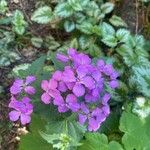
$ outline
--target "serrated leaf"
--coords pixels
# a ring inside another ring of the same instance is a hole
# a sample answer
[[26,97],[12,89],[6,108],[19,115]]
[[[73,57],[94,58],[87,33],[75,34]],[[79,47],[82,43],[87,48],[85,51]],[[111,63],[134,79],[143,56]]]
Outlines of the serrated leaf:
[[[137,116],[128,112],[123,112],[120,122],[120,130],[125,133],[124,134],[122,138],[122,142],[124,145],[125,149],[129,150],[133,150],[134,149],[139,150],[143,149],[145,150],[149,150],[150,140],[150,136],[148,132],[146,132],[150,129],[149,126],[150,121],[148,117],[146,120],[142,120]],[[139,139],[140,136],[140,141]]]
[[22,35],[24,34],[26,26],[27,26],[27,22],[24,20],[24,16],[22,12],[20,10],[16,10],[14,13],[13,20],[12,21],[13,25],[13,29],[17,34]]
[[92,34],[93,32],[92,33],[93,27],[93,25],[91,23],[87,22],[83,22],[82,24],[78,25],[77,24],[77,29],[78,29],[82,32],[86,34]]
[[62,3],[58,4],[55,8],[55,14],[60,17],[65,18],[71,16],[73,13],[74,12],[73,9],[69,4],[65,3]]
[[121,17],[114,15],[109,19],[109,20],[111,24],[117,27],[122,26],[123,27],[127,27],[127,25]]
[[1,0],[0,3],[0,14],[4,14],[8,9],[7,5],[7,1],[5,0]]
[[109,35],[105,37],[102,39],[102,42],[108,46],[113,48],[113,47],[117,46],[117,39],[113,36]]
[[19,144],[19,150],[27,150],[25,149],[32,150],[53,150],[52,146],[49,144],[40,136],[39,131],[43,130],[45,126],[45,120],[41,119],[39,116],[35,115],[32,116],[32,121],[30,125],[30,132],[26,135],[21,137],[21,142]]
[[87,133],[85,137],[85,140],[81,141],[83,142],[83,145],[77,149],[80,150],[123,150],[122,146],[117,142],[113,141],[109,143],[108,142],[107,136],[103,134],[97,133]]
[[74,30],[75,28],[75,23],[72,21],[70,21],[66,20],[64,24],[64,29],[65,27],[66,32],[70,32]]
[[53,18],[53,14],[51,8],[48,6],[44,6],[39,8],[33,13],[33,14],[31,18],[31,20],[37,22],[37,23],[46,24],[50,22]]
[[38,37],[32,37],[31,39],[32,45],[38,48],[40,48],[42,46],[43,40],[42,38]]
[[116,35],[117,39],[121,42],[126,42],[128,40],[130,32],[128,30],[124,29],[118,29],[116,33]]
[[138,88],[139,92],[143,93],[144,95],[150,97],[150,63],[148,63],[144,66],[140,66],[132,67],[133,71],[133,76],[131,78],[132,83],[135,84]]
[[101,9],[102,13],[107,14],[111,12],[114,8],[114,4],[109,2],[107,2],[101,5]]
[[104,37],[110,35],[115,35],[115,29],[109,24],[105,22],[103,22],[100,26],[102,33],[103,38]]
[[80,2],[82,1],[78,0],[68,0],[68,4],[76,11],[82,11],[82,9],[83,11],[82,6]]

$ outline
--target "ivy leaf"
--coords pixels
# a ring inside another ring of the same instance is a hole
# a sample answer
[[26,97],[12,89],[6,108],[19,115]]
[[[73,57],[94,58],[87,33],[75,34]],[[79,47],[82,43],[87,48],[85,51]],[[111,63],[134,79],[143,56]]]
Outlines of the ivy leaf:
[[127,27],[127,25],[121,17],[114,15],[109,19],[109,20],[111,24],[117,27],[122,26],[123,27]]
[[67,3],[59,3],[55,8],[55,14],[60,17],[65,18],[70,17],[73,13],[74,12],[72,7]]
[[114,47],[117,46],[117,39],[113,36],[109,35],[107,36],[102,39],[102,41],[103,43],[110,47]]
[[117,39],[121,42],[126,42],[128,39],[130,32],[128,30],[124,29],[118,29],[116,33],[116,35]]
[[114,4],[109,2],[107,2],[101,5],[101,10],[103,14],[107,14],[111,12],[114,8]]
[[[149,150],[150,140],[149,141],[150,137],[149,131],[150,127],[149,126],[150,120],[148,117],[146,120],[142,120],[137,116],[134,115],[134,114],[127,112],[123,112],[122,116],[120,120],[120,130],[125,133],[124,134],[122,138],[122,142],[124,145],[125,149],[130,150],[136,149],[137,150],[146,149],[144,150]],[[140,141],[139,139],[140,136]]]
[[50,22],[53,18],[53,16],[52,9],[48,6],[44,6],[39,8],[33,13],[33,14],[31,18],[31,20],[37,22],[37,23],[46,24]]
[[22,12],[18,10],[16,10],[14,14],[12,22],[13,26],[13,29],[17,34],[22,35],[24,34],[26,26],[27,26],[27,22],[24,20],[24,16]]
[[64,29],[65,27],[66,32],[70,32],[74,30],[75,28],[75,23],[72,21],[70,21],[66,20],[64,24]]
[[97,133],[87,133],[85,137],[85,140],[81,141],[83,142],[83,145],[77,149],[80,150],[123,150],[122,146],[117,142],[115,141],[111,141],[109,144],[108,141],[107,136],[103,134]]
[[21,140],[19,144],[19,150],[27,150],[25,149],[32,150],[53,150],[52,146],[49,144],[40,136],[39,131],[44,130],[45,122],[45,120],[41,119],[39,116],[34,114],[32,117],[32,121],[30,125],[29,131],[31,131],[28,134],[21,137]]

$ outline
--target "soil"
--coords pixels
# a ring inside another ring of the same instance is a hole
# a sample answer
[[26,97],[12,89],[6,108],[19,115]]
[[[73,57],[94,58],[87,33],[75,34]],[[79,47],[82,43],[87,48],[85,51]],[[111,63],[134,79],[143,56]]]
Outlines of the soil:
[[[9,85],[11,85],[13,79],[9,75],[13,67],[18,64],[22,63],[31,62],[39,56],[39,54],[47,52],[45,51],[47,50],[39,49],[36,48],[31,46],[19,50],[20,53],[22,58],[21,62],[17,62],[8,67],[0,68],[0,85],[4,87],[4,94],[0,95],[0,122],[2,125],[0,124],[0,150],[16,150],[17,148],[17,140],[15,139],[17,135],[17,131],[16,133],[18,127],[15,125],[11,125],[11,124],[8,119],[8,114],[9,110],[8,105],[10,96],[9,93]],[[145,28],[145,27],[149,21],[148,20],[148,11],[145,6],[141,3],[139,3],[135,0],[122,0],[118,3],[117,1],[117,7],[116,11],[118,15],[122,17],[127,23],[128,24],[128,28],[134,33],[143,33]],[[33,35],[43,37],[47,35],[50,35],[55,36],[56,39],[64,39],[69,36],[65,33],[53,29],[49,26],[41,25],[33,23],[30,19],[31,15],[35,9],[35,6],[37,1],[35,0],[18,0],[18,4],[13,2],[17,0],[8,0],[9,7],[10,13],[17,9],[21,10],[24,14],[26,19],[30,25],[30,31]]]

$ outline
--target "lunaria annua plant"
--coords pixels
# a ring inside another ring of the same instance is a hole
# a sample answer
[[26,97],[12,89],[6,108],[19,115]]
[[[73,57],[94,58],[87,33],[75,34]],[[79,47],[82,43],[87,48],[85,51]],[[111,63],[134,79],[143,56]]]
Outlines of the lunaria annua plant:
[[[56,57],[60,61],[65,64],[64,70],[57,70],[53,73],[51,78],[48,80],[43,80],[41,83],[41,87],[44,92],[41,97],[42,102],[46,104],[51,104],[55,105],[60,113],[71,112],[77,114],[79,123],[83,125],[87,125],[88,131],[97,131],[110,113],[110,108],[108,102],[111,98],[111,94],[106,91],[108,86],[113,89],[117,88],[119,85],[117,78],[119,75],[117,71],[113,67],[111,64],[106,64],[104,60],[100,59],[95,63],[93,63],[91,58],[87,55],[83,53],[78,53],[75,49],[71,48],[67,51],[68,55],[58,53]],[[28,97],[23,97],[22,101],[17,101],[14,97],[24,90],[28,94],[35,94],[35,89],[30,85],[36,78],[32,76],[28,76],[25,81],[17,79],[14,83],[10,90],[12,95],[11,101],[9,107],[15,109],[10,112],[9,116],[11,121],[15,121],[21,118],[21,123],[25,124],[30,122],[30,115],[33,110],[33,108]]]

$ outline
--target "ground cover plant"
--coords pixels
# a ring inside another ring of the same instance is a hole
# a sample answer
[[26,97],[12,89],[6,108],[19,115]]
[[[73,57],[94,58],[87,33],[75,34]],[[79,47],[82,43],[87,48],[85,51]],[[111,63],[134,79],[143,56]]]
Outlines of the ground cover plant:
[[[143,28],[141,33],[139,23],[136,19],[135,32],[131,30],[128,23],[123,19],[121,14],[117,13],[118,5],[122,1],[86,0],[39,0],[35,2],[31,12],[27,12],[29,5],[21,1],[14,1],[15,5],[13,9],[9,6],[10,1],[0,0],[0,38],[0,66],[3,70],[10,67],[7,77],[10,81],[6,85],[2,84],[0,87],[0,97],[6,97],[6,104],[0,103],[7,111],[6,113],[7,123],[3,122],[2,112],[0,115],[0,129],[7,128],[8,132],[14,131],[13,136],[10,142],[15,143],[13,147],[2,142],[1,149],[38,150],[51,150],[55,149],[66,150],[150,150],[150,74],[150,63],[149,22]],[[137,20],[141,14],[137,11],[142,7],[146,12],[148,21],[149,17],[149,1],[141,1],[134,2]],[[3,129],[0,136],[0,141],[6,140]],[[24,4],[28,7],[24,9]]]

